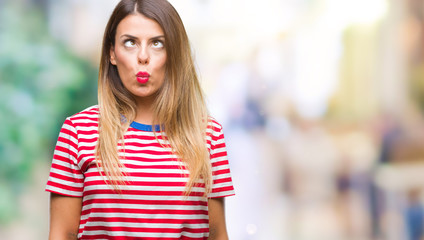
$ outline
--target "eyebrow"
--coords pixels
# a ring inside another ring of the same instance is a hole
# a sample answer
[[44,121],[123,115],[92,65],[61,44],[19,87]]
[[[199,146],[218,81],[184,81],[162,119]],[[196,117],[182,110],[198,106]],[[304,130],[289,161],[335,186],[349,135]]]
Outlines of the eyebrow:
[[[137,37],[129,34],[123,34],[125,35],[121,35],[120,38],[124,38],[125,37],[133,39],[138,39]],[[162,39],[164,39],[166,38],[162,35],[158,35],[160,36],[156,36],[149,39],[151,40],[164,38]]]

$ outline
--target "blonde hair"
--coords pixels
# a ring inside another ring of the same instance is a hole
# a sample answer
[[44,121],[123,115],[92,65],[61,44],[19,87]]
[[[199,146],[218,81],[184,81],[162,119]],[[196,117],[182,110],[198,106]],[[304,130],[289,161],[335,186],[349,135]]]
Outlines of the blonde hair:
[[[198,181],[203,181],[205,185],[205,196],[211,191],[212,179],[211,166],[207,149],[205,135],[208,122],[208,113],[193,61],[188,38],[182,22],[176,10],[165,0],[122,0],[115,8],[106,27],[104,35],[100,65],[98,85],[99,119],[99,136],[96,151],[97,166],[102,169],[110,183],[116,188],[124,182],[122,177],[126,174],[120,169],[124,167],[118,155],[118,146],[124,147],[123,137],[131,122],[136,118],[136,106],[134,98],[121,82],[116,66],[112,65],[110,61],[110,49],[114,46],[116,30],[120,21],[130,14],[141,14],[157,22],[162,27],[165,37],[165,47],[167,56],[165,81],[158,94],[154,103],[154,123],[161,123],[161,131],[164,131],[171,147],[175,154],[186,164],[189,171],[189,178],[185,190],[187,196]],[[123,115],[127,121],[122,121]]]

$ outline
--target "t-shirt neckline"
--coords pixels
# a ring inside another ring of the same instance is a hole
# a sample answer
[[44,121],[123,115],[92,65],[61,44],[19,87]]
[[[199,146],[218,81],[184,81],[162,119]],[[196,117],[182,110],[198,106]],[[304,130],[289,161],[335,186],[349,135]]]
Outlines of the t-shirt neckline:
[[160,125],[149,125],[140,123],[133,121],[130,125],[131,127],[136,129],[139,130],[144,131],[153,132],[153,127],[155,127],[155,131],[158,132],[160,131]]

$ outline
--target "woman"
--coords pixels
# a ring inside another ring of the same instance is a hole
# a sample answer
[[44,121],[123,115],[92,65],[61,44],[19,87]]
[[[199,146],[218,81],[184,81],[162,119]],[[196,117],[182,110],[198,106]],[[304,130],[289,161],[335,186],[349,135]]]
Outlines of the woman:
[[208,117],[206,108],[193,63],[187,36],[179,15],[166,0],[122,0],[116,7],[109,20],[104,34],[98,86],[99,105],[91,107],[66,119],[60,132],[46,189],[51,192],[50,213],[50,239],[209,239],[228,239],[225,222],[223,197],[232,196],[234,192],[228,164],[222,127],[212,118]]

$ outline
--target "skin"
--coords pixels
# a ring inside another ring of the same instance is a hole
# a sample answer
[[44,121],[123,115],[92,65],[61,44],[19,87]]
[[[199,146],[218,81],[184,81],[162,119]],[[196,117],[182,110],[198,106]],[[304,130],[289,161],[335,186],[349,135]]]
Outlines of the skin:
[[[137,108],[137,115],[135,121],[146,124],[152,124],[153,112],[151,107],[157,93],[165,81],[166,63],[167,56],[164,44],[165,39],[163,31],[158,23],[139,14],[126,16],[118,25],[115,40],[115,45],[110,49],[111,63],[118,68],[119,75],[125,88],[133,95],[136,100]],[[77,239],[77,235],[82,207],[82,198],[64,196],[52,193],[50,199],[50,225],[49,240],[73,240]],[[210,228],[210,240],[228,240],[225,219],[224,198],[208,199]],[[150,75],[148,82],[144,84],[138,83],[136,74],[140,71],[148,72]]]
[[49,240],[73,240],[77,239],[77,235],[82,207],[82,198],[76,197],[70,197],[56,194],[52,193],[50,199],[50,223]]
[[209,216],[209,230],[210,232],[208,240],[229,240],[228,235],[226,227],[225,216],[225,205],[224,198],[213,198],[208,200]]

